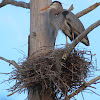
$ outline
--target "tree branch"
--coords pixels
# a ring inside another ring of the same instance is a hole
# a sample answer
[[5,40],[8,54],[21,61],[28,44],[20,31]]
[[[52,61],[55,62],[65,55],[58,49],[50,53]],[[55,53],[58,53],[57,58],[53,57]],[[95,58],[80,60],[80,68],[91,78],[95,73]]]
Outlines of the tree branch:
[[9,63],[11,65],[16,66],[14,67],[19,68],[19,65],[13,60],[8,60],[2,57],[0,57],[0,59],[5,61]]
[[74,9],[73,4],[69,7],[69,9],[67,10],[72,11]]
[[96,3],[93,5],[80,12],[75,15],[78,17],[78,18],[88,13],[96,8],[100,5],[100,1],[99,3]]
[[3,0],[0,4],[0,8],[8,4],[10,4],[15,6],[22,7],[28,9],[30,9],[30,3],[20,2],[22,1],[9,0]]
[[79,42],[86,36],[87,36],[88,33],[92,31],[92,30],[100,25],[100,20],[99,20],[93,24],[89,27],[82,33],[78,36],[77,35],[77,39],[76,37],[75,39],[71,44],[67,46],[67,49],[65,53],[63,54],[62,59],[67,59],[70,53]]
[[82,91],[86,88],[88,87],[95,82],[99,80],[100,80],[100,76],[99,76],[95,78],[89,81],[89,82],[82,86],[77,90],[68,96],[70,98],[75,96],[76,94],[77,92],[77,94]]

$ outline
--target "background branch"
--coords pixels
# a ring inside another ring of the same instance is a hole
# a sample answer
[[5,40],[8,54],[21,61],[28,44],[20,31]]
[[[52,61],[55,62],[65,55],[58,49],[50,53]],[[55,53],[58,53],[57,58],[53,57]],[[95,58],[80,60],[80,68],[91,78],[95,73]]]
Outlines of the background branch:
[[[3,0],[0,4],[0,8],[8,4],[10,4],[16,6],[22,7],[28,9],[30,9],[30,3],[26,3],[21,1],[9,0]],[[100,5],[100,1],[99,3],[96,3],[88,8],[87,8],[84,10],[76,14],[76,15],[78,18],[88,13],[93,10]],[[70,10],[70,11],[74,9],[73,5],[72,4],[68,10]]]
[[100,76],[99,76],[95,78],[89,81],[89,82],[82,86],[77,90],[68,96],[70,98],[76,95],[77,92],[77,94],[82,91],[86,88],[88,87],[95,82],[99,80],[100,80]]
[[75,15],[78,17],[78,18],[88,13],[93,10],[100,5],[100,1],[99,3],[96,3],[93,5],[80,12]]
[[0,59],[5,61],[9,63],[11,65],[15,66],[17,68],[20,66],[13,60],[7,60],[6,58],[0,57]]
[[73,4],[69,7],[69,9],[67,10],[72,11],[74,9]]
[[63,54],[62,59],[67,59],[67,57],[68,57],[70,53],[79,42],[86,36],[87,36],[88,33],[92,31],[92,30],[100,25],[100,20],[99,20],[93,24],[89,27],[82,33],[78,36],[77,37],[70,45],[68,45],[66,52]]
[[9,0],[3,0],[0,4],[0,8],[8,4],[10,4],[15,6],[22,7],[28,9],[30,9],[30,3],[20,2],[22,1]]

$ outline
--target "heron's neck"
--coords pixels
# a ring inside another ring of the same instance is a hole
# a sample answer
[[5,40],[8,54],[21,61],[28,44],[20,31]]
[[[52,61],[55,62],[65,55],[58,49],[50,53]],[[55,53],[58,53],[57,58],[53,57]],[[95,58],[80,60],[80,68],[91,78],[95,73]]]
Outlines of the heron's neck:
[[49,11],[49,15],[51,27],[52,31],[53,29],[53,34],[56,40],[57,33],[58,35],[58,30],[60,30],[63,19],[63,18],[62,14],[58,14],[57,16],[57,10],[55,9],[50,9]]
[[56,17],[57,13],[57,10],[53,8],[51,10],[50,8],[49,15],[50,19],[54,19],[52,18]]
[[[51,22],[51,24],[53,24],[55,28],[56,27],[56,29],[58,28],[59,29],[60,28],[60,24],[61,24],[63,19],[62,19],[63,18],[61,13],[59,14],[57,13],[57,10],[56,9],[50,9],[50,11],[49,11],[49,18],[50,18],[50,22]],[[58,15],[57,14],[58,14]]]

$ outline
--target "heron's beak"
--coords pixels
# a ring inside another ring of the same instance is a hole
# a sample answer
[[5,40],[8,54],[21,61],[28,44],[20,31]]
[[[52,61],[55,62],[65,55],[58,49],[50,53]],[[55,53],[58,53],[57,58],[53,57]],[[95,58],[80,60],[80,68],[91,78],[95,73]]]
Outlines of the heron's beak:
[[41,11],[45,10],[51,7],[49,6],[46,7],[40,10]]

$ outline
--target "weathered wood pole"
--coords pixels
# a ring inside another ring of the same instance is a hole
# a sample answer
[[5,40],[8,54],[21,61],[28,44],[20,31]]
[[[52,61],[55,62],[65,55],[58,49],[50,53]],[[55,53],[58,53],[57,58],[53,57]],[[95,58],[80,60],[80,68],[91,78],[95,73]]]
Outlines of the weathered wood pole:
[[35,52],[41,48],[44,49],[46,46],[46,51],[44,50],[41,51],[44,52],[44,53],[49,50],[50,50],[50,46],[52,50],[53,49],[54,43],[52,34],[50,30],[49,17],[47,11],[40,11],[40,10],[50,4],[52,0],[40,0],[42,1],[38,0],[31,0],[30,5],[30,49],[29,53],[30,51],[29,55],[30,55],[34,52]]
[[[54,49],[54,38],[51,31],[50,27],[49,18],[47,11],[45,11],[41,12],[40,10],[50,4],[52,0],[30,0],[30,35],[29,39],[30,37],[29,42],[29,56],[31,56],[33,52],[36,52],[38,50],[44,54],[48,52],[53,49]],[[34,87],[30,87],[29,89],[28,87],[28,100],[53,100],[50,97],[49,90],[47,91],[43,94],[42,95],[41,97],[39,93],[39,91],[40,93],[39,88],[35,87],[35,89],[32,88]],[[41,51],[40,49],[41,47]],[[47,99],[48,98],[50,99]]]

